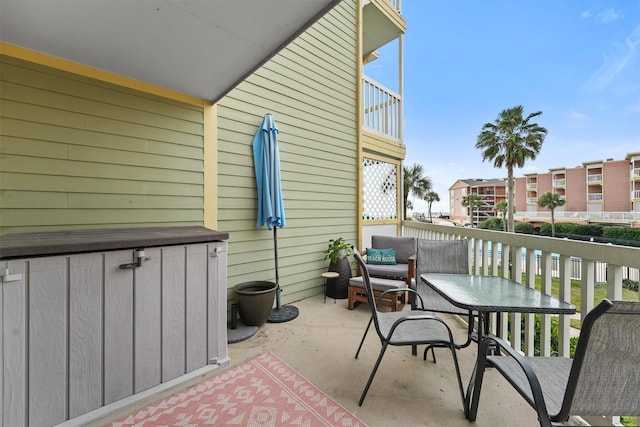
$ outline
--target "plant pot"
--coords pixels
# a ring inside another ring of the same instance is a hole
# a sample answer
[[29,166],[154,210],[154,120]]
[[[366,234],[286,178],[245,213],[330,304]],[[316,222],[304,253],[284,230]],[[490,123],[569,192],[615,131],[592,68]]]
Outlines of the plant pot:
[[327,271],[339,273],[339,277],[335,279],[329,279],[327,282],[327,287],[326,296],[336,299],[346,299],[348,296],[348,286],[349,280],[352,276],[351,265],[346,257],[339,257],[336,263],[330,263]]
[[233,287],[234,292],[236,296],[240,318],[245,325],[250,326],[260,326],[267,321],[272,309],[277,289],[277,284],[273,282],[263,281],[252,281],[238,284]]

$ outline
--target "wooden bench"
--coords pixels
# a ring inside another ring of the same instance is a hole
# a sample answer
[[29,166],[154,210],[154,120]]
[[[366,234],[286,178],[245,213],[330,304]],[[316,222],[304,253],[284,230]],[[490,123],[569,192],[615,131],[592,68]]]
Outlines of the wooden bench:
[[[386,294],[383,299],[378,302],[377,298],[385,291],[391,289],[406,289],[408,284],[403,280],[399,280],[371,277],[371,284],[374,291],[374,297],[380,306],[389,307],[393,311],[401,310],[407,302],[407,292],[401,292]],[[362,276],[350,278],[348,288],[348,309],[353,310],[356,303],[361,302],[367,303],[367,299]]]

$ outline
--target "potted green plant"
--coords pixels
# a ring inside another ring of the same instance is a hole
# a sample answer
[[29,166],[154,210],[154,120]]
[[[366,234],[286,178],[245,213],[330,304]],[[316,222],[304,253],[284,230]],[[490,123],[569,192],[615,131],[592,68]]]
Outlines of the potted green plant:
[[327,249],[323,251],[324,259],[330,261],[328,271],[333,272],[337,272],[340,276],[336,279],[328,279],[327,284],[326,293],[329,297],[337,299],[346,299],[348,296],[348,282],[352,275],[351,268],[351,264],[348,259],[352,252],[352,245],[341,237],[336,239],[330,239]]

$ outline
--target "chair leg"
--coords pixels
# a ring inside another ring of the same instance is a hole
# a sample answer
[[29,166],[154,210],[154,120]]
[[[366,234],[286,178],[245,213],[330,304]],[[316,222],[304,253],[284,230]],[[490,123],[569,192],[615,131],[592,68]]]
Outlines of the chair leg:
[[373,321],[373,315],[372,315],[365,330],[362,338],[360,343],[356,354],[355,356],[356,360],[358,357],[364,342],[369,329]]
[[423,356],[423,360],[426,361],[427,359],[427,355],[429,350],[431,350],[433,361],[435,364],[436,362],[437,364],[434,350],[434,346],[430,345],[427,345],[424,351]]
[[464,388],[461,377],[456,351],[456,347],[453,343],[450,348],[454,361],[455,368],[457,376],[457,379],[461,397],[461,399],[464,411],[467,412],[466,405],[466,401]]
[[388,345],[385,341],[383,344],[376,362],[361,396],[358,404],[361,406],[365,398],[371,384],[379,366]]

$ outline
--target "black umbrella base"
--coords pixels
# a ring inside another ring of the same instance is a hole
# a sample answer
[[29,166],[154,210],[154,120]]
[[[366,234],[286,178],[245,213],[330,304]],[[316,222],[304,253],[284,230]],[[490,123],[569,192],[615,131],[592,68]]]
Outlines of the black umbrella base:
[[282,306],[279,308],[274,308],[271,312],[268,318],[267,322],[272,323],[280,323],[289,321],[295,319],[299,315],[299,311],[297,307],[291,306]]

